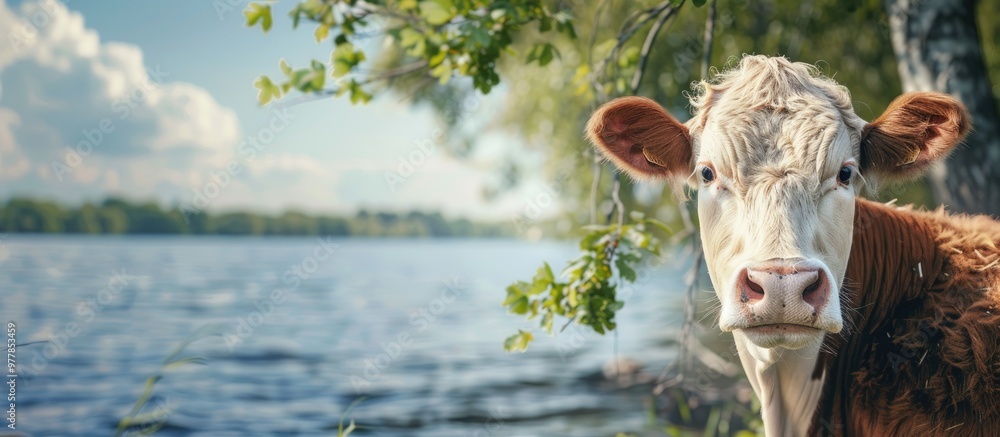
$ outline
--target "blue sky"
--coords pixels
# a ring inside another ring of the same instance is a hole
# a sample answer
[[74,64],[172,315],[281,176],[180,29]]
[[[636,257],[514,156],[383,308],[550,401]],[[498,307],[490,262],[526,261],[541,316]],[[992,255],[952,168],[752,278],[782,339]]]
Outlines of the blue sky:
[[[499,220],[520,209],[542,185],[541,179],[528,179],[519,188],[489,203],[480,194],[496,175],[497,156],[514,154],[538,166],[538,157],[520,149],[516,138],[497,133],[483,135],[481,151],[468,162],[454,159],[438,147],[400,183],[386,183],[386,172],[398,171],[401,158],[423,154],[418,144],[447,139],[435,137],[436,122],[429,110],[412,107],[393,94],[381,96],[367,106],[353,106],[343,99],[324,99],[287,107],[284,111],[257,107],[252,81],[260,74],[277,75],[280,57],[295,65],[329,58],[329,44],[315,44],[309,26],[294,32],[285,12],[296,4],[291,0],[276,3],[275,26],[268,35],[245,27],[241,11],[247,2],[234,0],[112,1],[0,1],[0,198],[27,194],[72,203],[99,199],[112,194],[167,203],[194,204],[212,210],[244,208],[268,212],[296,209],[319,213],[353,211],[360,207],[372,209],[439,209],[450,215]],[[468,117],[482,120],[504,103],[503,91],[484,98]]]

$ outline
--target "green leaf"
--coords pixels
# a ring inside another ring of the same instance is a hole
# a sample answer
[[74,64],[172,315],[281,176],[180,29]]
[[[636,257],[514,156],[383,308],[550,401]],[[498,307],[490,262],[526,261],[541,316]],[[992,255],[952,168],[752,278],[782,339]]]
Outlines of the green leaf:
[[577,39],[577,34],[576,34],[574,25],[570,21],[565,23],[561,23],[557,24],[557,31],[561,32],[571,39]]
[[283,58],[279,60],[279,66],[281,70],[286,76],[290,76],[291,75],[293,70],[292,69],[288,63]]
[[446,59],[441,63],[431,69],[431,75],[439,78],[439,83],[443,85],[448,83],[452,75],[453,70],[451,61]]
[[324,24],[320,24],[316,29],[314,33],[315,38],[318,44],[323,41],[329,36],[330,26]]
[[363,90],[360,84],[356,82],[352,82],[350,100],[352,104],[359,104],[357,103],[367,104],[372,99],[372,95]]
[[567,300],[570,306],[574,307],[579,305],[578,292],[576,287],[570,286],[568,292],[567,296]]
[[420,9],[420,16],[426,20],[430,25],[439,26],[448,23],[455,15],[453,11],[453,4],[451,0],[427,0],[419,3]]
[[352,43],[345,43],[337,46],[331,54],[331,59],[333,66],[332,75],[335,79],[346,75],[358,64],[365,58],[363,52],[356,52]]
[[603,230],[597,230],[589,233],[581,240],[580,245],[580,250],[589,250],[594,248],[598,240],[607,235],[607,231]]
[[480,28],[476,28],[469,32],[467,43],[471,49],[475,49],[480,48],[487,47],[492,43],[491,37],[489,33],[486,29]]
[[428,67],[436,67],[440,65],[440,64],[444,62],[447,56],[447,51],[443,50],[438,50],[437,53],[432,56],[428,59]]
[[629,47],[623,51],[619,58],[619,67],[623,68],[627,68],[636,65],[638,62],[640,51],[639,47],[633,46]]
[[507,352],[513,352],[517,351],[522,352],[526,351],[527,347],[533,340],[533,334],[519,329],[519,332],[505,339],[504,344],[504,350]]
[[546,44],[545,48],[542,53],[541,57],[539,59],[539,63],[541,66],[545,66],[549,64],[553,59],[554,55],[561,58],[558,51],[554,46],[550,44]]
[[553,321],[554,317],[553,313],[549,312],[542,317],[541,326],[545,329],[547,333],[551,334],[552,332]]
[[522,315],[526,314],[529,308],[529,301],[527,296],[522,295],[513,301],[513,302],[510,306],[510,311],[516,314]]
[[272,25],[271,4],[255,3],[257,2],[248,4],[248,5],[243,12],[246,19],[247,26],[252,27],[260,21],[263,32],[265,33],[269,31]]
[[539,32],[543,33],[549,31],[552,27],[552,23],[550,19],[546,17],[544,17],[539,20]]
[[557,49],[551,43],[539,43],[534,46],[528,55],[527,64],[537,60],[540,66],[546,66],[552,61],[555,56],[559,56],[561,58]]
[[706,0],[692,0],[692,4],[693,2],[694,6],[699,7],[703,6],[706,2]]
[[501,304],[504,306],[509,306],[513,303],[518,299],[526,295],[531,285],[523,281],[517,281],[516,283],[512,284],[506,288],[508,294],[506,300]]
[[265,106],[273,100],[281,99],[282,94],[281,90],[273,83],[269,77],[265,76],[260,76],[252,85],[259,90],[258,95],[258,102],[260,106]]
[[550,266],[545,262],[538,270],[533,280],[535,284],[542,284],[544,287],[540,290],[538,292],[544,291],[548,286],[552,284],[555,278]]
[[401,30],[399,36],[402,47],[409,49],[408,53],[413,56],[418,56],[423,55],[426,46],[424,35],[411,28],[408,27]]
[[617,268],[618,268],[622,278],[630,282],[634,282],[637,276],[635,270],[631,268],[625,260],[621,258],[618,258],[615,263]]

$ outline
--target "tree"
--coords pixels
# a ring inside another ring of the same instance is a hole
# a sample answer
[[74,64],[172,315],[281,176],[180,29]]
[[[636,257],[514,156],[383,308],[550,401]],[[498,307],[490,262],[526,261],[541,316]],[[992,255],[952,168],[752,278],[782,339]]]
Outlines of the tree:
[[90,203],[86,203],[77,210],[71,213],[65,224],[65,228],[66,232],[79,233],[98,234],[102,232],[98,210]]
[[968,147],[959,148],[945,163],[930,175],[936,199],[951,209],[972,213],[985,213],[1000,217],[1000,116],[984,58],[979,29],[976,21],[977,9],[975,0],[885,0],[892,36],[892,44],[898,60],[899,73],[904,91],[936,91],[951,94],[964,103],[972,115],[973,129],[967,140]]
[[250,213],[241,212],[225,213],[214,218],[210,222],[210,228],[215,233],[225,235],[259,235],[263,233],[265,229],[265,224],[263,219]]
[[30,199],[16,198],[9,201],[3,210],[3,215],[0,219],[0,228],[13,232],[63,232],[63,216],[58,206],[51,202],[37,201]]

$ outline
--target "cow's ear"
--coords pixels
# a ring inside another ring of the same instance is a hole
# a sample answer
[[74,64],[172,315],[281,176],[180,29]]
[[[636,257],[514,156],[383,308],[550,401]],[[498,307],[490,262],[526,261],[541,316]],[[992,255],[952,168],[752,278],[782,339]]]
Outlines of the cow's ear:
[[897,97],[880,117],[866,126],[862,134],[861,149],[861,166],[864,171],[869,171],[880,177],[891,179],[904,179],[919,176],[936,160],[946,157],[957,144],[964,138],[971,128],[970,116],[965,107],[954,98],[946,94],[929,92],[910,92]]
[[692,173],[692,149],[690,135],[687,128],[668,113],[653,100],[641,97],[622,97],[602,105],[592,116],[587,125],[586,131],[589,139],[604,155],[615,163],[617,167],[637,179],[659,179],[679,177],[685,178]]

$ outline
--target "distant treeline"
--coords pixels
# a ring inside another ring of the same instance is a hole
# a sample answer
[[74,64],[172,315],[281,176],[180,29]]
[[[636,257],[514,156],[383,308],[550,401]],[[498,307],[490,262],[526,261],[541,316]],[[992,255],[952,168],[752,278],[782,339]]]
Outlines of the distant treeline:
[[498,237],[515,235],[513,225],[477,223],[466,219],[448,220],[439,213],[412,212],[404,213],[358,211],[354,216],[319,216],[296,212],[287,212],[276,216],[247,212],[209,213],[184,210],[178,207],[164,208],[153,202],[132,202],[118,198],[109,198],[98,204],[85,203],[79,206],[67,206],[45,200],[13,198],[0,206],[0,232],[5,233],[146,234],[264,235],[286,236],[299,235],[323,235],[377,237]]

